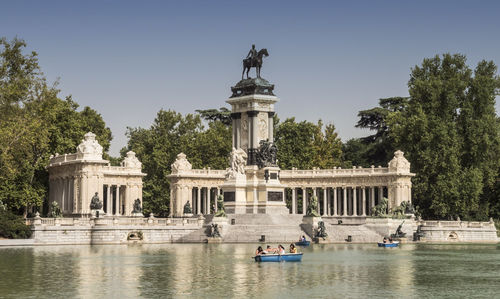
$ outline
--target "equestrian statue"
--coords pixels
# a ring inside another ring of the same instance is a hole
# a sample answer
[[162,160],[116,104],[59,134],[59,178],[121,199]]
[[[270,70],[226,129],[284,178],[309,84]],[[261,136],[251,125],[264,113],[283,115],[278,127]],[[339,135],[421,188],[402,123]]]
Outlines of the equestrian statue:
[[252,47],[249,52],[247,56],[243,61],[243,64],[242,81],[244,76],[245,70],[246,70],[247,79],[249,79],[249,72],[252,67],[256,67],[256,74],[257,78],[261,78],[260,73],[263,61],[263,56],[267,57],[268,56],[269,56],[267,49],[264,48],[257,52],[255,45],[252,45]]

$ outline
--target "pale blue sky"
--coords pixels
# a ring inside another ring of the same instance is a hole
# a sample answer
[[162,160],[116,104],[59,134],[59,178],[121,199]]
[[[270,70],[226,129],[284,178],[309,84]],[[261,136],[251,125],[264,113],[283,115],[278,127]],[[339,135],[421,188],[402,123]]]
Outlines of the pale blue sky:
[[420,63],[424,58],[447,52],[465,54],[473,68],[480,59],[489,59],[500,65],[500,2],[495,1],[276,1],[11,1],[0,1],[0,35],[10,39],[17,36],[26,40],[30,48],[37,51],[42,69],[51,82],[60,76],[61,96],[71,95],[82,106],[89,106],[101,113],[113,133],[111,154],[116,156],[127,141],[125,135],[126,127],[149,127],[160,109],[171,109],[184,113],[192,113],[195,109],[221,108],[230,94],[230,89],[241,77],[241,60],[254,42],[259,49],[266,47],[271,55],[264,62],[262,76],[275,84],[275,93],[281,100],[276,109],[281,119],[293,116],[300,120],[333,122],[343,140],[366,135],[366,131],[354,128],[358,111],[376,106],[378,98],[408,95],[407,84],[411,67]]

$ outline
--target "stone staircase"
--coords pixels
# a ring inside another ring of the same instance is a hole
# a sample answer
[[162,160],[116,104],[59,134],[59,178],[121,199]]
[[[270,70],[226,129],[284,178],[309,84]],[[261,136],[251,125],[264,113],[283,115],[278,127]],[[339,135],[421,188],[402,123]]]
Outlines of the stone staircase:
[[[256,243],[260,241],[262,235],[265,235],[265,243],[280,243],[278,242],[289,243],[294,242],[298,240],[300,236],[305,234],[300,225],[302,222],[302,215],[277,215],[259,214],[255,215],[243,214],[233,214],[228,216],[228,225],[224,226],[222,234],[223,242]],[[235,224],[231,224],[233,218]]]
[[350,235],[353,243],[363,243],[380,242],[384,236],[372,230],[363,225],[334,225],[325,223],[326,230],[328,235],[329,242],[339,243],[346,242],[346,241]]

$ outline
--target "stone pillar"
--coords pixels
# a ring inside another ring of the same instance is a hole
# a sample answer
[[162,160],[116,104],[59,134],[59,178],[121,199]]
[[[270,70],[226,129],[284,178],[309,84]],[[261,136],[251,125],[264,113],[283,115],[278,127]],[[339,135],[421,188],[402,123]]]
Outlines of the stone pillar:
[[323,188],[323,211],[322,215],[324,216],[328,215],[327,210],[327,190],[324,186]]
[[106,199],[106,214],[111,215],[112,215],[112,207],[111,194],[110,189],[111,191],[111,186],[109,184],[105,186],[107,186]]
[[343,216],[347,216],[347,189],[346,187],[342,187],[343,191]]
[[291,213],[294,214],[296,214],[296,188],[291,188],[292,198],[292,209]]
[[362,216],[366,216],[366,191],[364,185],[361,189],[362,193]]
[[241,147],[241,113],[232,113],[231,116],[232,120],[233,132],[233,147],[237,149]]
[[306,203],[307,199],[306,196],[307,192],[306,188],[302,188],[302,207],[303,205],[302,214],[304,214],[305,216],[307,209]]
[[198,187],[197,192],[197,213],[198,215],[202,214],[201,207],[201,187]]
[[358,215],[357,210],[357,188],[355,185],[352,189],[353,195],[353,199],[352,197],[353,202],[352,209],[352,216],[356,216]]
[[273,119],[273,115],[274,117],[275,112],[268,112],[268,138],[269,142],[274,142],[273,129],[274,131],[273,125],[274,127]]
[[337,216],[338,215],[337,198],[337,189],[335,186],[333,189],[333,216]]
[[371,186],[370,188],[370,192],[369,205],[370,206],[369,213],[371,215],[373,208],[375,205],[375,187]]
[[120,185],[116,185],[115,196],[115,211],[114,215],[119,215],[120,207]]

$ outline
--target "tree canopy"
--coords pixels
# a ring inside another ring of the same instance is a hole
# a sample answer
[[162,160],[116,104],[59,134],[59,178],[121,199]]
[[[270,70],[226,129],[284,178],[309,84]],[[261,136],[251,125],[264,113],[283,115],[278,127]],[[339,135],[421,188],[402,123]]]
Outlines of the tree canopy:
[[397,147],[403,149],[412,164],[412,171],[417,174],[413,181],[414,200],[418,204],[426,218],[442,218],[459,216],[465,219],[485,219],[489,213],[489,207],[494,204],[486,195],[490,194],[498,175],[500,159],[500,129],[494,106],[500,85],[499,77],[496,75],[497,67],[492,61],[480,61],[473,72],[467,65],[465,56],[447,54],[423,60],[422,65],[413,67],[408,85],[410,96],[407,109],[401,112],[390,115],[387,122],[391,128],[390,135]]
[[79,105],[69,97],[63,100],[58,97],[57,83],[49,86],[40,69],[36,51],[28,54],[22,53],[27,44],[22,40],[16,39],[9,41],[2,37],[0,44],[0,200],[4,202],[11,211],[27,213],[32,207],[40,207],[48,193],[48,174],[45,168],[48,164],[49,156],[56,153],[65,153],[74,152],[86,132],[91,131],[97,134],[97,139],[107,152],[112,137],[101,116],[93,109],[86,107],[81,111],[77,111]]

